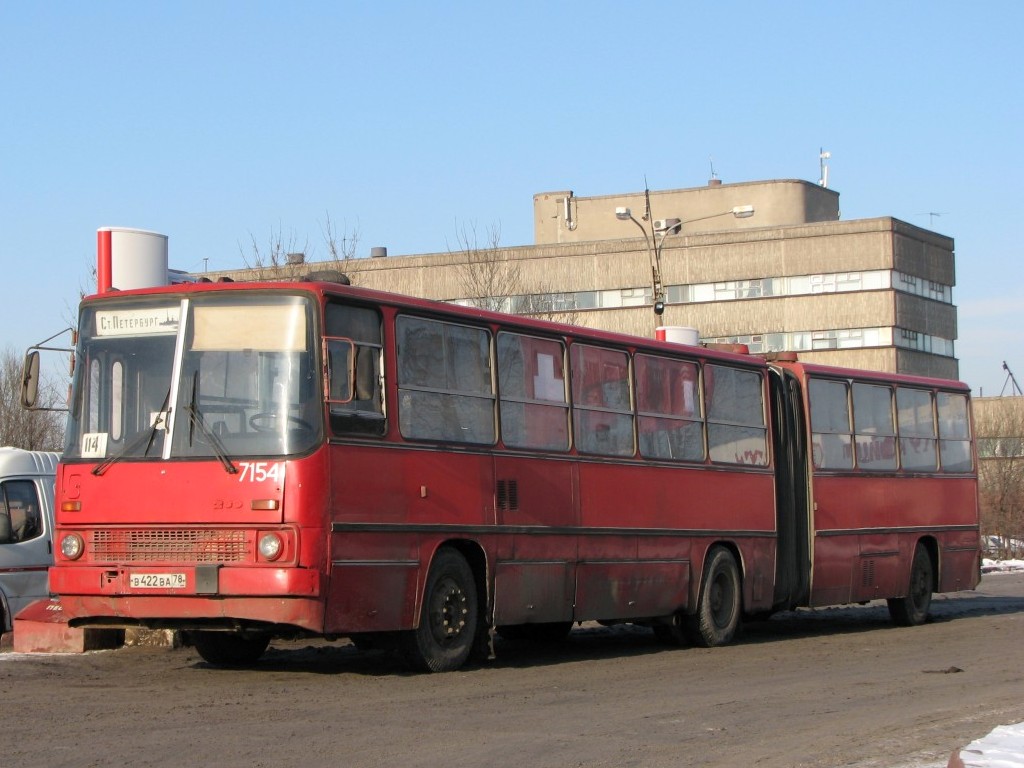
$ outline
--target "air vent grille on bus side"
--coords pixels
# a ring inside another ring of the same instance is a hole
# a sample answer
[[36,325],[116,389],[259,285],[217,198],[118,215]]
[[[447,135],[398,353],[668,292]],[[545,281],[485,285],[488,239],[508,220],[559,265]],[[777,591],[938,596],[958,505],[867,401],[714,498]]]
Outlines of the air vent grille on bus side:
[[875,577],[875,560],[873,559],[862,560],[862,587],[869,587],[874,585]]
[[518,511],[518,485],[516,480],[498,480],[496,494],[498,511]]

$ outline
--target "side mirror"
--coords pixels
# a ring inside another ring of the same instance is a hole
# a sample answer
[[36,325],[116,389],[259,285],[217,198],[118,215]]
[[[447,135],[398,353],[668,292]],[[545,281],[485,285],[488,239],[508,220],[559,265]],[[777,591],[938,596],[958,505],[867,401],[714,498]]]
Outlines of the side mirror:
[[38,397],[40,357],[38,350],[32,350],[26,354],[23,367],[21,387],[21,406],[27,409],[35,408]]

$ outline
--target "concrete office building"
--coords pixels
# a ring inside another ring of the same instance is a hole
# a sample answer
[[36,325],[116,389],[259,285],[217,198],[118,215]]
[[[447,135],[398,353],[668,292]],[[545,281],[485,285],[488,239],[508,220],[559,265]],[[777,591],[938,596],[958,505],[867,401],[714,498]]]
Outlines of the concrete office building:
[[[535,245],[497,248],[473,247],[446,253],[349,260],[342,265],[355,284],[434,299],[534,313],[587,326],[650,336],[657,325],[694,327],[703,341],[735,341],[748,344],[753,352],[797,351],[802,359],[828,364],[954,378],[959,374],[953,346],[957,335],[957,314],[951,298],[955,275],[952,239],[890,217],[841,221],[837,192],[805,181],[789,180],[724,184],[714,180],[705,187],[649,192],[651,220],[643,220],[646,205],[644,192],[581,198],[566,190],[534,195]],[[659,276],[665,307],[661,316],[654,315],[653,304]]]

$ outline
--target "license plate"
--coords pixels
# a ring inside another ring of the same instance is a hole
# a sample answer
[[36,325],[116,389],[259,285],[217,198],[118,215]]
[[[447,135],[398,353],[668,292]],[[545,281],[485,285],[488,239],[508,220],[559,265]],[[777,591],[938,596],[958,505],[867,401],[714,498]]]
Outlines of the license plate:
[[186,573],[132,573],[129,577],[129,584],[131,589],[182,589],[187,586]]

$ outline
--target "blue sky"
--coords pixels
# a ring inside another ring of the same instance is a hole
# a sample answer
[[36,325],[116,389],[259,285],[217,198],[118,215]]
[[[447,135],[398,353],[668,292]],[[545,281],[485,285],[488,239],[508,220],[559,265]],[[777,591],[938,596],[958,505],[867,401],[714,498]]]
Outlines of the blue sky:
[[1022,2],[558,3],[513,3],[3,2],[0,14],[0,261],[5,267],[0,346],[19,351],[67,325],[94,258],[96,228],[125,225],[169,234],[171,266],[195,271],[243,267],[242,251],[278,231],[317,258],[327,217],[342,232],[358,231],[360,253],[384,244],[392,255],[455,250],[461,226],[500,227],[502,245],[531,244],[533,194],[563,188],[587,196],[642,190],[701,186],[714,168],[725,183],[780,178],[819,179],[818,148],[832,152],[830,186],[839,192],[843,219],[893,216],[956,238],[960,376],[986,395],[999,394],[1005,382],[1004,359],[1024,381],[1022,265],[1016,190],[1022,179]]

